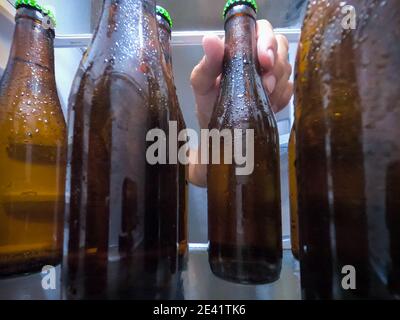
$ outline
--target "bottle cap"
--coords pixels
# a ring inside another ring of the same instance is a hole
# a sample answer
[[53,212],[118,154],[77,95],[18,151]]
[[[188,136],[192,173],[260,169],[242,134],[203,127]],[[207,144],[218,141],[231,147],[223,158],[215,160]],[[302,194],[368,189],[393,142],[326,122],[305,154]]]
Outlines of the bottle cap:
[[173,26],[173,21],[168,11],[164,8],[158,5],[156,7],[156,14],[161,16],[162,17],[167,21],[170,26],[171,30]]
[[258,6],[256,0],[228,0],[224,8],[223,13],[223,18],[225,18],[228,11],[232,8],[237,5],[247,5],[254,9],[254,10],[257,14],[258,8]]
[[16,0],[15,4],[15,8],[17,9],[21,7],[26,7],[34,9],[40,12],[45,16],[47,16],[50,20],[54,27],[56,26],[56,20],[55,16],[52,11],[39,4],[38,4],[36,0]]

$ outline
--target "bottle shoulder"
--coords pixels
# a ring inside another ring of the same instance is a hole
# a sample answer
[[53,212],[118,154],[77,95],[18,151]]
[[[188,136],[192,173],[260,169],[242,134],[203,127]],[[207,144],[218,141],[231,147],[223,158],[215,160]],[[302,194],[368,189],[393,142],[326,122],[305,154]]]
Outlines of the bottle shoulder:
[[77,73],[70,94],[68,105],[68,109],[69,117],[82,117],[83,113],[93,113],[112,114],[113,119],[118,119],[125,122],[135,115],[139,117],[145,117],[162,113],[162,119],[178,120],[179,114],[175,112],[178,106],[178,101],[173,94],[172,87],[168,86],[166,79],[156,76],[150,71],[144,67],[126,72],[122,70],[116,70],[112,68],[106,69],[101,73],[90,66],[86,68],[81,67]]
[[21,75],[17,82],[8,80],[14,80],[6,75],[2,80],[0,86],[0,127],[4,137],[19,137],[18,139],[34,138],[39,143],[45,144],[63,140],[66,135],[66,125],[59,99],[55,85],[47,86],[40,81]]
[[221,89],[214,110],[212,117],[211,124],[214,128],[220,129],[225,128],[229,129],[242,128],[250,128],[275,131],[277,127],[276,120],[272,110],[269,98],[262,85],[258,73],[246,79],[240,77],[236,78],[230,75],[226,78],[222,80]]

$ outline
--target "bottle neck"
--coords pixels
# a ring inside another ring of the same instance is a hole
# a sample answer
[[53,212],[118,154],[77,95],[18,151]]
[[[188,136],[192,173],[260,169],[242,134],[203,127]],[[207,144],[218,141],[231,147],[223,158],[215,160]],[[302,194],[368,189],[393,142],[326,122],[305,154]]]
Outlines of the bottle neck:
[[[139,10],[138,14],[144,9],[148,8],[150,10],[155,14],[156,10],[156,0],[103,0],[103,11],[102,15],[104,18],[105,11],[110,10],[114,11],[109,13],[112,14],[118,11],[124,15],[129,13],[132,14],[132,11]],[[131,16],[129,17],[124,17],[127,21],[135,16]]]
[[49,71],[54,73],[54,31],[44,28],[40,17],[40,13],[32,9],[25,8],[21,8],[17,10],[15,30],[11,50],[9,62],[13,64],[16,62],[21,62],[35,66]]
[[246,5],[238,5],[229,10],[226,17],[225,26],[225,63],[231,64],[240,59],[241,63],[245,62],[245,65],[257,65],[256,52],[256,15],[253,9]]
[[166,21],[161,17],[157,15],[158,26],[159,34],[160,41],[167,65],[172,68],[172,59],[171,40],[171,29],[169,26],[168,22]]
[[120,23],[122,28],[124,24],[130,26],[132,20],[137,20],[139,16],[143,16],[145,13],[149,13],[155,16],[156,9],[156,0],[104,0],[103,4],[103,8],[101,18],[100,26],[103,26],[102,22],[109,23],[109,28],[111,32],[114,26],[115,29],[116,24]]
[[157,24],[156,20],[155,11],[156,5],[155,0],[104,0],[102,15],[91,46],[96,55],[92,60],[103,59],[105,62],[114,60],[114,56],[129,58],[140,55],[146,54],[150,50],[143,50],[143,48],[149,49],[159,49]]

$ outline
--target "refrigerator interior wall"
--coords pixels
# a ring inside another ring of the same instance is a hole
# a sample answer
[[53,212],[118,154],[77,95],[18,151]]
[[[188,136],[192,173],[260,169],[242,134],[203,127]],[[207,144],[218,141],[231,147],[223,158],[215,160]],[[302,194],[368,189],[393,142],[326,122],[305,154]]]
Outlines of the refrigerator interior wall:
[[13,6],[5,0],[0,0],[0,78],[3,73],[7,63],[10,49],[11,40],[13,35],[15,10]]

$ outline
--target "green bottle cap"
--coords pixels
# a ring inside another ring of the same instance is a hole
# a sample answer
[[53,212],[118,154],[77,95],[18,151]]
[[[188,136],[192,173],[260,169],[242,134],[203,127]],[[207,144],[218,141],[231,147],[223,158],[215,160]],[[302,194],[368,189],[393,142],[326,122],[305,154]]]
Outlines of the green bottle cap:
[[56,20],[55,16],[52,11],[46,8],[46,7],[39,4],[38,4],[36,0],[16,0],[15,4],[15,8],[17,9],[21,7],[27,7],[32,8],[42,13],[43,15],[48,16],[52,23],[55,28],[56,24]]
[[258,6],[256,0],[228,0],[224,8],[223,13],[223,18],[225,18],[228,11],[233,7],[237,5],[247,5],[254,9],[254,10],[257,14],[258,8]]
[[171,30],[173,26],[173,21],[168,11],[164,8],[158,5],[156,7],[156,14],[160,15],[162,17],[167,21],[170,26]]

